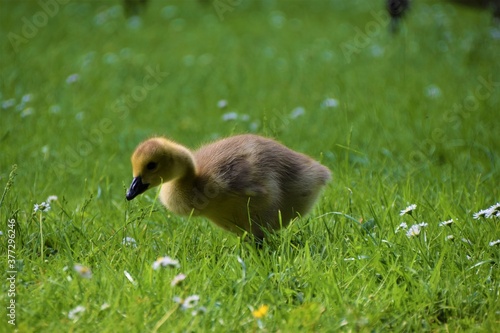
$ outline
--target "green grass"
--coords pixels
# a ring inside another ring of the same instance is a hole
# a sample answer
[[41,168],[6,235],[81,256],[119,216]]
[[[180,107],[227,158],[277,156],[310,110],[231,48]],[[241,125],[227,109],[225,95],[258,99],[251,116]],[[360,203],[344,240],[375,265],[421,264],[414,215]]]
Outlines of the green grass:
[[[331,332],[498,331],[500,320],[499,248],[488,243],[500,238],[499,218],[473,220],[473,214],[500,201],[500,120],[500,40],[492,38],[491,14],[431,1],[416,2],[399,36],[389,36],[387,22],[375,19],[383,1],[243,1],[219,18],[213,6],[191,1],[152,1],[138,29],[125,19],[118,1],[69,1],[30,37],[13,48],[10,32],[22,37],[24,25],[42,10],[36,1],[0,0],[0,61],[0,185],[7,190],[0,204],[1,267],[8,272],[8,222],[15,219],[16,327],[8,324],[9,283],[2,283],[2,331],[37,332],[184,332]],[[140,141],[154,134],[166,135],[193,148],[218,137],[248,132],[274,137],[290,147],[319,159],[332,170],[333,178],[312,213],[269,239],[261,250],[199,218],[181,218],[169,213],[156,201],[154,190],[129,203],[124,192],[131,180],[130,154]],[[195,316],[179,308],[172,298],[198,295],[206,312]],[[418,238],[394,231],[403,220],[409,224],[428,222]],[[153,261],[165,254],[180,261],[180,268],[152,270]],[[47,213],[34,213],[33,207],[53,195],[59,196]],[[72,269],[77,263],[90,268],[93,276],[87,280]],[[251,313],[262,304],[270,306],[267,314],[258,321]],[[171,279],[180,272],[188,276],[181,286],[171,287]],[[399,211],[410,204],[418,204],[413,216],[399,216]],[[72,320],[67,315],[80,304],[86,310]],[[241,118],[223,122],[223,113],[235,111]],[[336,98],[338,107],[322,107],[325,98]],[[300,106],[306,111],[301,117],[290,118],[291,111]],[[124,237],[134,237],[137,247],[122,245]],[[451,227],[438,227],[439,221],[457,219]],[[229,101],[226,110],[216,107],[220,99]],[[71,74],[79,74],[76,82],[66,83]],[[147,68],[159,72],[152,81]]]

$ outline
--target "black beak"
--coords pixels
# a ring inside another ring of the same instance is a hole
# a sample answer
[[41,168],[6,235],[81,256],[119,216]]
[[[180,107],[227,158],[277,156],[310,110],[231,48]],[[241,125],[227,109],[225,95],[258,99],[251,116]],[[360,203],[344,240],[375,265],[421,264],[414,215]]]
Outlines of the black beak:
[[142,183],[142,179],[140,176],[136,176],[133,180],[126,195],[126,199],[130,201],[130,200],[134,199],[134,198],[147,190],[149,186],[149,184],[144,184]]

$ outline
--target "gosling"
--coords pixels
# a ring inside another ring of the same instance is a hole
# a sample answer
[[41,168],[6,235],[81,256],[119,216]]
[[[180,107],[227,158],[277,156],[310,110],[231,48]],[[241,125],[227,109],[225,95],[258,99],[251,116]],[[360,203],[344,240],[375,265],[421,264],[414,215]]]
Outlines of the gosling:
[[126,195],[127,200],[131,200],[147,190],[161,185],[159,197],[163,205],[169,210],[176,214],[185,216],[190,215],[206,217],[223,229],[241,235],[245,232],[251,234],[258,240],[262,240],[266,232],[272,232],[288,225],[292,219],[307,214],[317,199],[321,190],[332,177],[329,169],[305,155],[294,151],[271,139],[249,134],[229,137],[204,146],[194,152],[179,144],[162,137],[154,137],[139,144],[131,158],[134,178]]

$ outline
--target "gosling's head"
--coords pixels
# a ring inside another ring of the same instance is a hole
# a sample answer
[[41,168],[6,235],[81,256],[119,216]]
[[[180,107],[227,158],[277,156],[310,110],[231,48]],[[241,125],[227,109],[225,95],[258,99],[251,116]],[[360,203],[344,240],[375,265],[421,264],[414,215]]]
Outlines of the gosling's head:
[[151,188],[155,187],[165,182],[184,176],[188,169],[193,169],[193,159],[191,153],[184,147],[162,137],[155,137],[142,142],[136,149],[131,158],[134,178],[126,195],[127,200],[131,200],[140,194]]

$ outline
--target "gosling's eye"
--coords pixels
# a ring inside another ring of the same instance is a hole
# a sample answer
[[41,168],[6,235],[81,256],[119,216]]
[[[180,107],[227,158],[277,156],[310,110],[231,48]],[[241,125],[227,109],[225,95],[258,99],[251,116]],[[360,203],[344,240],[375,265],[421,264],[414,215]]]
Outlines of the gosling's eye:
[[155,162],[149,162],[146,167],[149,170],[153,170],[157,167],[157,163]]

